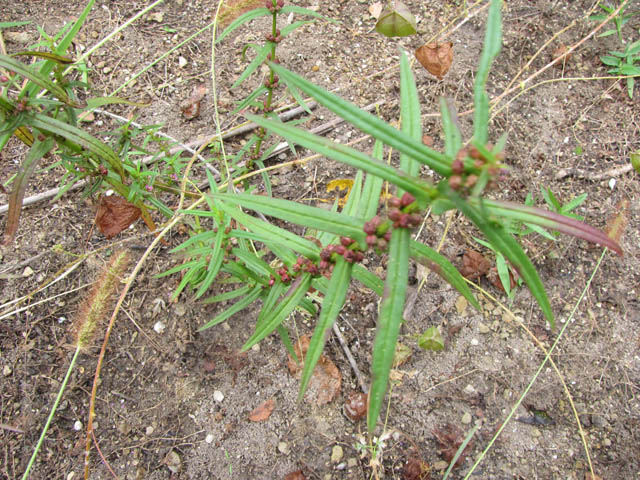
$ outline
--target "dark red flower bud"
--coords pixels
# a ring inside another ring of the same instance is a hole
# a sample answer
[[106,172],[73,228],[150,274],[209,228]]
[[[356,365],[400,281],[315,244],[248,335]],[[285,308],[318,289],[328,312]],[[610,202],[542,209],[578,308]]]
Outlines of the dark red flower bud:
[[391,236],[392,234],[390,230],[384,234],[383,238],[388,242],[391,240]]
[[343,245],[334,245],[332,250],[337,254],[343,256],[347,250]]
[[354,241],[354,240],[350,238],[346,237],[342,236],[344,237],[340,237],[340,242],[344,247],[348,247],[355,242]]
[[377,247],[379,250],[384,251],[387,249],[388,245],[388,241],[383,238],[379,238],[377,243]]
[[377,242],[377,236],[372,234],[373,235],[367,235],[366,240],[367,245],[371,247],[372,246],[374,246]]
[[402,202],[400,198],[396,197],[393,197],[389,199],[388,204],[390,208],[401,208],[402,206]]
[[449,185],[451,189],[456,190],[460,189],[462,185],[462,177],[459,175],[452,175],[449,179]]
[[326,270],[329,268],[330,264],[329,262],[325,260],[321,260],[318,265],[318,268],[322,271]]
[[458,175],[464,172],[464,162],[460,159],[456,158],[452,163],[451,168],[453,173]]
[[470,188],[472,188],[476,183],[478,179],[478,178],[476,175],[472,174],[467,177],[465,183],[465,187]]
[[479,169],[483,167],[485,163],[486,162],[482,159],[476,159],[475,161],[474,159],[473,165],[474,167]]
[[360,251],[356,251],[355,254],[355,262],[361,262],[364,258],[364,254]]
[[278,8],[283,8],[284,4],[284,0],[277,0],[277,4]]
[[347,261],[349,263],[353,263],[355,260],[355,252],[351,250],[346,250],[343,256],[346,262]]
[[463,148],[459,150],[455,158],[461,161],[464,161],[468,155],[468,150],[465,148]]
[[474,146],[471,146],[469,150],[469,156],[473,159],[475,160],[480,159],[482,158],[480,153],[478,149]]
[[401,200],[401,207],[405,207],[415,202],[415,197],[409,193],[405,192],[402,197]]
[[376,231],[377,226],[371,221],[368,221],[364,223],[363,230],[367,235],[374,235]]
[[395,222],[399,221],[399,220],[403,214],[399,209],[395,208],[394,208],[389,211],[388,216],[391,221]]
[[331,256],[331,252],[327,246],[326,248],[322,249],[320,253],[320,256],[321,260],[326,262],[330,261]]
[[269,286],[273,286],[275,284],[275,280],[274,277],[270,277],[269,282],[268,281]]
[[0,75],[0,82],[3,83],[8,82],[10,78],[5,75]]

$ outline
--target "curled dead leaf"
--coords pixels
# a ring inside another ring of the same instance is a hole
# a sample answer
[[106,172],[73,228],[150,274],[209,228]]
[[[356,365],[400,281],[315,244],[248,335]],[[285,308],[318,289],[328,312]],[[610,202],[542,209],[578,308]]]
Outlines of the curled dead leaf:
[[100,201],[96,215],[95,222],[99,230],[108,239],[113,237],[127,228],[141,216],[141,210],[134,205],[128,202],[122,197],[115,195],[108,196],[104,195],[100,197]]
[[284,480],[306,480],[306,478],[303,473],[302,470],[296,470],[298,471],[291,472],[286,475],[285,474]]
[[463,256],[463,265],[460,272],[463,276],[471,280],[476,279],[488,273],[491,267],[491,262],[484,257],[481,253],[473,250],[467,250]]
[[430,474],[431,468],[428,464],[421,459],[412,455],[408,460],[403,470],[402,480],[430,480],[431,476]]
[[253,410],[249,416],[249,420],[255,422],[260,422],[264,421],[269,418],[273,411],[275,407],[275,402],[273,398],[267,400]]
[[202,100],[206,94],[208,90],[205,85],[198,85],[194,87],[192,95],[180,105],[183,115],[187,120],[191,120],[199,116],[200,112],[200,104]]
[[555,67],[561,67],[565,66],[571,57],[571,53],[567,53],[569,49],[563,44],[554,49],[552,53],[553,61]]
[[436,42],[426,44],[416,49],[415,56],[425,69],[441,80],[450,69],[453,59],[453,42]]
[[[446,461],[450,463],[453,459],[458,449],[462,444],[464,440],[464,436],[462,431],[454,425],[448,423],[436,428],[432,431],[440,447],[439,453],[443,458]],[[473,444],[473,440],[471,440],[460,455],[457,460],[454,466],[456,468],[460,466],[468,454]]]

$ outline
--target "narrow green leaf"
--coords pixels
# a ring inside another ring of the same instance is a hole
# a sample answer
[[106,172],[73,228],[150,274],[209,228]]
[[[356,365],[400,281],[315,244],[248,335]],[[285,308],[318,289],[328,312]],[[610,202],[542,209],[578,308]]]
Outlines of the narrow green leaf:
[[410,176],[381,161],[376,160],[361,152],[352,148],[288,125],[267,120],[261,117],[250,115],[244,115],[249,119],[257,124],[273,131],[277,134],[287,138],[302,146],[335,160],[384,179],[413,194],[417,199],[425,204],[434,188],[428,183]]
[[67,57],[53,53],[49,52],[29,51],[22,51],[11,54],[11,56],[32,56],[46,59],[51,60],[59,64],[63,65],[67,65],[72,63],[75,61],[71,58]]
[[451,175],[450,162],[447,156],[428,147],[421,142],[413,140],[406,135],[375,116],[361,109],[355,105],[317,86],[296,74],[279,65],[269,63],[270,67],[278,74],[281,79],[285,79],[326,107],[348,122],[387,145],[400,152],[406,154],[410,157],[423,163],[441,175],[446,176]]
[[35,171],[40,161],[55,145],[53,138],[48,137],[43,141],[35,140],[14,179],[11,193],[8,200],[8,208],[7,219],[4,234],[3,245],[9,245],[13,240],[18,228],[24,197],[29,180]]
[[262,196],[242,194],[212,194],[212,196],[226,202],[231,203],[260,212],[266,215],[272,216],[300,225],[352,238],[361,244],[365,245],[365,235],[362,229],[363,222],[356,218],[287,200]]
[[[380,201],[380,196],[384,180],[380,177],[368,173],[365,179],[361,199],[359,206],[358,217],[367,220],[371,219],[377,212]],[[381,161],[383,154],[383,143],[376,139],[372,153],[372,157],[377,160]]]
[[486,30],[483,49],[481,55],[474,86],[474,138],[476,142],[483,145],[487,143],[488,139],[489,109],[489,100],[486,91],[486,84],[490,68],[493,61],[500,51],[501,47],[502,39],[501,0],[492,0],[489,10]]
[[393,230],[391,240],[389,244],[389,256],[385,286],[385,290],[378,319],[378,323],[372,358],[372,382],[369,394],[369,406],[367,414],[367,424],[369,433],[373,432],[382,407],[388,384],[388,380],[392,366],[398,336],[402,321],[408,280],[410,230],[398,228]]
[[485,235],[493,246],[507,258],[516,269],[527,285],[530,291],[537,301],[543,313],[553,328],[555,324],[553,313],[543,285],[533,264],[513,237],[498,223],[491,220],[477,208],[462,198],[455,192],[450,189],[447,182],[443,181],[438,185],[439,190],[449,198],[459,210],[473,222]]
[[73,107],[81,107],[78,104],[70,99],[64,89],[59,85],[52,82],[46,77],[42,76],[39,72],[34,71],[19,61],[5,55],[0,55],[0,67],[16,73],[32,82],[39,87],[48,91],[62,102]]
[[458,128],[452,117],[456,112],[451,110],[454,108],[452,99],[447,99],[441,96],[440,101],[441,118],[443,130],[445,137],[445,152],[450,158],[455,158],[462,145],[462,138]]
[[410,255],[417,262],[427,267],[440,276],[451,285],[471,304],[479,311],[481,311],[481,307],[468,286],[463,277],[447,258],[442,255],[435,250],[427,246],[412,240],[410,243]]
[[322,306],[318,320],[306,354],[305,359],[298,398],[300,400],[303,396],[314,369],[322,353],[327,337],[328,332],[341,310],[344,304],[351,279],[352,265],[340,257],[336,263],[329,283],[329,287],[322,302]]
[[[310,259],[315,260],[319,258],[319,249],[314,243],[300,237],[288,231],[241,212],[237,207],[226,204],[223,200],[220,205],[220,209],[223,210],[233,218],[253,232],[254,237],[247,236],[246,238],[253,238],[266,244],[273,250],[275,245],[282,245]],[[238,237],[242,232],[237,232]]]
[[[401,54],[400,63],[400,75],[401,95],[400,104],[401,126],[402,132],[415,141],[421,141],[422,124],[420,108],[420,102],[415,82],[407,56],[404,49]],[[415,159],[405,153],[400,153],[400,169],[404,172],[414,177],[418,177],[420,170],[420,163]],[[399,191],[397,196],[401,196],[403,192]]]
[[244,109],[248,106],[258,97],[264,93],[265,93],[269,90],[263,85],[260,85],[258,88],[244,98],[233,111],[230,115],[233,115]]
[[242,296],[248,293],[252,290],[253,286],[249,285],[245,285],[237,289],[227,292],[222,293],[208,298],[202,301],[203,304],[210,304],[225,301],[231,300],[240,296]]
[[344,206],[342,211],[345,215],[353,217],[357,217],[358,213],[359,205],[362,199],[361,199],[363,179],[363,175],[364,175],[362,170],[357,170],[356,175],[346,203]]
[[383,295],[383,291],[384,285],[381,279],[361,265],[355,263],[352,273],[353,278],[358,281],[378,295],[381,296]]
[[258,285],[253,288],[249,294],[237,302],[231,307],[215,317],[204,325],[198,328],[199,332],[207,329],[226,320],[236,313],[240,312],[242,310],[258,299],[262,292],[262,286]]
[[201,297],[209,288],[217,276],[220,270],[220,268],[224,259],[224,252],[221,247],[225,236],[224,229],[219,226],[214,241],[214,243],[211,247],[209,255],[211,257],[207,266],[207,273],[202,283],[199,287],[194,296],[196,300]]
[[311,276],[305,273],[295,279],[291,285],[289,290],[284,297],[273,311],[272,315],[260,326],[243,346],[241,351],[246,351],[274,331],[288,316],[298,305],[307,292],[311,283]]
[[257,53],[255,57],[249,64],[242,73],[236,80],[230,89],[234,89],[238,86],[252,73],[264,62],[268,55],[271,51],[271,46],[267,44],[257,51]]
[[273,14],[266,8],[258,8],[249,11],[245,13],[237,18],[216,38],[215,43],[221,42],[222,40],[236,29],[244,24],[249,22],[254,19],[264,16],[270,16]]
[[281,10],[281,13],[284,14],[291,13],[295,13],[300,15],[304,15],[313,17],[327,21],[331,23],[338,24],[339,22],[335,20],[322,15],[315,11],[287,3]]
[[25,117],[25,123],[38,129],[46,131],[65,138],[71,142],[79,145],[87,149],[102,159],[109,163],[113,170],[123,179],[125,178],[125,172],[121,160],[109,146],[82,130],[74,126],[42,114],[38,113]]

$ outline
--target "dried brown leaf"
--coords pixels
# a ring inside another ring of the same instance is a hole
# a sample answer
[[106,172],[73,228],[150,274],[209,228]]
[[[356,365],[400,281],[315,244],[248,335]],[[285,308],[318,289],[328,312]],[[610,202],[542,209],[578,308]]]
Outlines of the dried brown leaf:
[[[321,355],[315,368],[309,384],[305,398],[313,397],[315,394],[317,406],[321,406],[331,402],[339,395],[341,388],[341,382],[342,378],[340,372],[333,362],[324,355]],[[295,345],[294,350],[299,360],[302,361],[308,349],[310,341],[309,336],[302,336]],[[302,368],[302,364],[297,362],[288,354],[287,366],[291,374],[299,378]]]
[[128,202],[122,197],[115,195],[107,196],[103,195],[100,199],[100,203],[96,215],[95,221],[101,233],[103,233],[107,239],[111,238],[121,232],[128,227],[140,217],[141,213],[140,209]]
[[[448,423],[436,428],[432,432],[438,441],[440,448],[439,453],[443,458],[446,461],[450,463],[453,459],[459,447],[463,444],[464,438],[462,431],[454,425]],[[454,466],[456,468],[460,466],[468,454],[473,443],[472,439],[467,445],[459,457]]]
[[256,422],[260,422],[264,421],[268,419],[272,413],[275,407],[275,402],[273,398],[265,401],[259,406],[253,410],[249,416],[249,420]]
[[473,250],[467,250],[463,256],[463,265],[460,272],[463,276],[471,280],[476,279],[488,273],[491,267],[491,262],[478,252]]
[[247,12],[265,4],[264,0],[226,0],[220,10],[218,17],[218,24],[221,28],[225,28],[234,20],[241,15]]
[[284,480],[306,480],[306,478],[303,473],[302,470],[296,470],[298,471],[291,472],[286,475],[285,474]]
[[436,42],[426,44],[416,49],[415,56],[425,69],[441,80],[450,69],[453,59],[453,46],[452,42]]
[[430,480],[431,477],[430,474],[431,469],[429,465],[421,459],[412,455],[408,460],[403,470],[402,480]]
[[200,104],[202,100],[206,94],[208,90],[205,85],[198,85],[194,87],[194,88],[192,93],[190,97],[181,104],[181,108],[183,116],[188,120],[191,120],[199,116],[200,112]]
[[383,6],[381,2],[376,2],[371,5],[370,5],[368,10],[371,16],[377,20],[382,12]]
[[616,208],[617,214],[609,219],[606,226],[605,231],[608,236],[617,243],[619,244],[622,236],[627,225],[628,219],[628,214],[629,200],[625,198],[619,202]]

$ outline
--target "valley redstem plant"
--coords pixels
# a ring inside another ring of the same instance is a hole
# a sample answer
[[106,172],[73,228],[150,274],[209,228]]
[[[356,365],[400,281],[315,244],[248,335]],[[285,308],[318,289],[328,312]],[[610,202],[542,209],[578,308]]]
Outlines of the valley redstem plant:
[[[564,232],[605,246],[621,254],[620,246],[603,233],[570,217],[528,206],[490,200],[485,194],[500,182],[505,169],[503,143],[489,144],[489,102],[485,87],[490,67],[501,48],[501,1],[491,1],[485,40],[474,87],[474,135],[465,145],[444,99],[440,102],[445,143],[444,153],[436,151],[422,144],[420,105],[415,82],[405,52],[400,57],[400,130],[275,63],[268,61],[270,79],[275,75],[295,91],[300,90],[376,140],[372,156],[265,116],[245,115],[261,127],[328,158],[358,169],[348,201],[341,211],[316,208],[290,201],[244,193],[223,193],[213,177],[209,176],[211,193],[206,195],[208,209],[185,212],[203,218],[211,218],[214,229],[201,231],[174,250],[185,252],[189,261],[162,274],[185,271],[177,292],[189,285],[197,289],[196,297],[203,295],[221,272],[240,288],[206,299],[206,304],[238,298],[237,302],[201,327],[201,331],[219,323],[261,298],[262,306],[254,332],[241,349],[246,350],[276,330],[291,354],[295,356],[284,322],[297,307],[316,314],[310,291],[318,291],[323,296],[320,311],[305,360],[299,394],[303,394],[325,345],[327,335],[342,308],[352,279],[358,281],[382,297],[371,366],[372,377],[367,418],[369,433],[374,430],[384,400],[405,305],[410,258],[429,267],[458,290],[475,308],[481,308],[459,272],[437,251],[412,239],[411,232],[421,221],[427,207],[437,214],[456,208],[482,231],[492,248],[505,257],[527,285],[549,323],[554,326],[553,311],[535,267],[504,224],[515,221]],[[368,251],[388,254],[385,282],[371,273],[360,263]],[[243,212],[244,208],[312,229],[304,238]],[[396,186],[396,197],[389,200],[387,212],[377,213],[384,180]],[[383,144],[400,152],[399,169],[382,161]],[[419,177],[421,166],[427,166],[442,178],[433,184]],[[269,12],[267,8],[235,21],[233,27]],[[270,263],[264,259],[269,253],[276,256]]]

